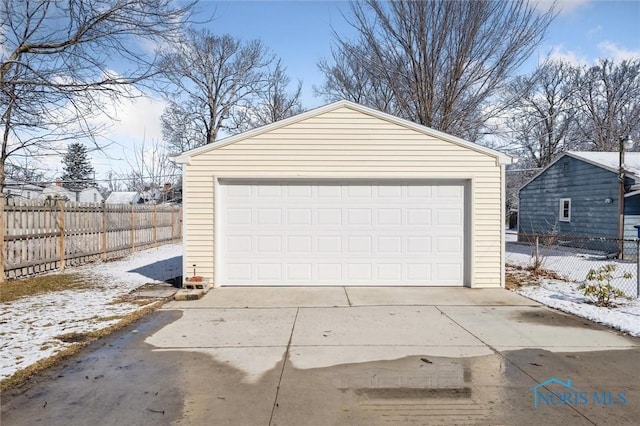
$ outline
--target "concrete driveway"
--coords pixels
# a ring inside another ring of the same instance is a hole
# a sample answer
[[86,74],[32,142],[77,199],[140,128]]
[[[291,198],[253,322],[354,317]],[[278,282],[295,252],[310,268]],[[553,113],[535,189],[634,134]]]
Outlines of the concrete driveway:
[[[217,288],[199,301],[173,302],[135,326],[91,347],[67,363],[40,376],[23,388],[2,395],[2,424],[181,424],[311,425],[376,424],[636,424],[640,414],[640,342],[587,321],[549,309],[505,290],[478,290],[451,288],[331,288]],[[557,379],[544,386],[533,388],[553,378]]]

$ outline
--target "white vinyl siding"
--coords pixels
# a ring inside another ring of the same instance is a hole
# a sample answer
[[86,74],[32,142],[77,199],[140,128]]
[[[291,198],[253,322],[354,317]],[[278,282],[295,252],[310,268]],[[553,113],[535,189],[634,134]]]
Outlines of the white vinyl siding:
[[190,268],[196,263],[198,273],[215,281],[214,260],[214,190],[218,178],[376,179],[427,179],[464,180],[469,182],[468,210],[470,239],[466,252],[469,276],[464,283],[474,287],[497,287],[501,285],[502,253],[502,199],[501,186],[503,177],[497,157],[427,135],[410,128],[344,106],[336,109],[220,147],[193,155],[184,166],[184,204],[185,242],[184,265]]

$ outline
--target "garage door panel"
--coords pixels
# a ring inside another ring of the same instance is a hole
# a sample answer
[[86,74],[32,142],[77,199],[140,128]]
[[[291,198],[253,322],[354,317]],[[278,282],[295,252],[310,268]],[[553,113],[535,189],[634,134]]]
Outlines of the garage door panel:
[[407,281],[412,283],[417,282],[421,283],[426,282],[432,282],[431,269],[431,264],[425,263],[409,263],[406,267],[407,272],[406,277]]
[[379,208],[375,210],[376,225],[387,226],[402,226],[402,209],[398,208],[388,209],[390,208]]
[[245,208],[228,208],[227,212],[225,224],[228,225],[252,225],[252,212],[251,208],[247,207]]
[[338,208],[317,208],[317,225],[342,225],[342,210]]
[[377,278],[382,281],[386,282],[391,281],[402,281],[403,275],[402,270],[404,266],[400,263],[385,263],[376,265]]
[[398,186],[377,186],[377,194],[378,198],[385,199],[394,199],[396,200],[402,198],[402,187]]
[[373,266],[370,262],[364,263],[349,262],[346,266],[346,279],[354,282],[363,281],[370,282],[372,278],[372,270]]
[[402,254],[403,238],[399,236],[392,235],[390,236],[379,236],[376,238],[377,244],[377,253],[384,253],[388,255],[393,254]]
[[419,209],[414,208],[410,208],[406,210],[407,225],[420,225],[427,226],[431,224],[432,210],[427,208]]
[[252,265],[249,263],[229,263],[225,265],[224,274],[227,281],[233,282],[239,280],[252,280]]
[[458,263],[452,262],[441,262],[436,265],[436,269],[437,279],[442,282],[447,283],[455,283],[462,279],[462,269]]
[[299,236],[288,236],[286,240],[287,243],[286,248],[286,252],[290,254],[294,254],[298,253],[302,254],[307,255],[312,253],[313,242],[313,238],[310,236]]
[[286,223],[291,226],[302,225],[312,225],[313,223],[312,219],[313,215],[313,210],[310,208],[290,208],[286,210],[287,219]]
[[275,263],[267,262],[265,263],[259,262],[255,265],[257,266],[256,276],[256,280],[261,281],[282,281],[283,277],[282,272],[282,265],[279,263]]
[[372,213],[371,209],[357,208],[346,208],[347,220],[347,224],[351,225],[360,226],[370,226],[372,223]]
[[462,237],[453,237],[448,236],[444,237],[438,237],[436,240],[437,252],[441,254],[450,254],[457,255],[461,253],[463,248],[462,241]]
[[438,227],[447,226],[452,226],[457,227],[462,226],[462,211],[458,208],[441,208],[436,211],[437,222],[436,223]]
[[313,274],[313,263],[288,263],[286,266],[287,279],[290,280],[309,282],[312,280]]
[[250,236],[235,235],[226,237],[226,242],[225,246],[227,251],[231,253],[235,253],[248,254],[252,252],[252,237]]
[[338,282],[342,280],[342,263],[337,263],[319,262],[317,265],[317,275],[319,283],[332,282]]
[[464,183],[442,185],[387,182],[348,184],[281,183],[275,184],[223,182],[220,186],[220,197],[216,219],[221,224],[217,250],[219,256],[217,282],[223,285],[462,285],[464,276]]

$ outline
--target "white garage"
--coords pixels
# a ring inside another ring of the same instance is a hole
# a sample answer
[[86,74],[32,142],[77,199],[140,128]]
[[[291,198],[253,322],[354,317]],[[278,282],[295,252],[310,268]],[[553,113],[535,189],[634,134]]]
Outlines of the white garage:
[[184,218],[184,268],[187,276],[195,271],[217,286],[448,286],[497,287],[503,285],[504,240],[501,233],[504,166],[510,159],[499,153],[353,103],[342,101],[183,154],[177,158],[183,164]]

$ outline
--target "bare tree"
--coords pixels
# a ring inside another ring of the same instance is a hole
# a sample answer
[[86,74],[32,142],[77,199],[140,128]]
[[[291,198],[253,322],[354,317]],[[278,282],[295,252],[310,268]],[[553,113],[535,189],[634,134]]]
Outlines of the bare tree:
[[[264,88],[267,79],[266,68],[273,59],[260,41],[256,40],[245,43],[230,35],[216,36],[205,30],[190,29],[186,33],[185,37],[170,50],[163,53],[163,68],[169,81],[175,88],[168,108],[163,116],[163,136],[170,149],[179,151],[210,143],[216,140],[222,130],[233,132],[239,123],[232,116],[250,105],[255,94]],[[182,127],[187,122],[192,123],[186,127],[187,134],[183,134]],[[194,136],[199,138],[193,141]]]
[[34,157],[49,153],[60,141],[94,137],[102,129],[90,120],[94,115],[105,113],[105,105],[122,98],[140,95],[133,87],[152,75],[154,67],[153,60],[145,52],[144,43],[154,43],[171,39],[188,19],[193,3],[189,2],[180,7],[172,0],[58,0],[23,1],[2,0],[0,8],[0,136],[2,140],[0,182],[0,190],[4,183],[4,168],[10,158],[16,156]]
[[161,120],[163,139],[167,147],[175,154],[183,152],[197,147],[203,145],[203,141],[207,140],[207,131],[209,127],[201,110],[196,107],[196,102],[188,102],[189,106],[184,106],[179,104],[174,101],[167,106],[161,116]]
[[174,162],[170,160],[168,154],[160,142],[152,142],[148,144],[144,141],[135,147],[133,158],[127,161],[131,170],[126,176],[125,184],[128,190],[144,193],[151,196],[161,191],[165,183],[173,183],[177,181],[179,173]]
[[319,87],[314,87],[314,93],[328,101],[336,101],[344,99],[368,106],[378,110],[392,114],[398,114],[394,101],[394,94],[391,87],[379,81],[374,69],[368,65],[376,60],[369,55],[369,49],[359,45],[351,45],[348,51],[333,48],[331,59],[321,59],[318,64],[319,69],[325,74],[325,82]]
[[45,184],[54,180],[55,176],[51,170],[44,170],[37,168],[33,162],[25,161],[19,163],[5,164],[5,179],[10,179],[18,183],[25,183],[37,185]]
[[585,143],[583,149],[591,150],[614,151],[618,150],[618,142],[621,137],[630,136],[637,139],[640,135],[640,60],[625,61],[616,64],[611,59],[604,59],[590,67],[584,67],[578,75],[574,83],[578,89],[577,93],[579,105],[579,135]]
[[124,182],[129,179],[124,178],[119,174],[111,170],[107,174],[106,178],[98,187],[99,190],[102,196],[106,199],[110,193],[122,191],[124,187]]
[[577,134],[577,106],[575,76],[578,70],[567,62],[546,60],[532,74],[514,79],[506,88],[504,94],[508,106],[505,112],[506,117],[501,134],[507,142],[504,147],[517,154],[521,160],[519,167],[526,166],[540,169],[551,163],[559,153],[577,147],[580,139]]
[[[554,15],[553,9],[541,14],[528,1],[448,1],[444,0],[418,1],[401,0],[390,2],[367,0],[360,2],[352,2],[350,22],[360,37],[354,42],[335,36],[340,60],[363,62],[354,66],[337,64],[337,70],[357,71],[363,67],[370,71],[373,88],[388,87],[393,95],[393,105],[404,118],[474,141],[481,128],[489,118],[497,114],[499,108],[489,102],[511,75],[530,55],[542,39]],[[351,89],[343,85],[361,77],[356,72],[343,80],[330,71],[323,92],[330,94],[350,93]],[[368,87],[369,82],[362,85],[356,83],[353,88]],[[321,68],[332,71],[334,67],[321,64]]]
[[299,114],[303,111],[301,100],[302,84],[300,80],[291,92],[289,88],[292,79],[287,75],[286,69],[282,64],[280,59],[278,59],[273,70],[269,71],[263,88],[256,92],[255,99],[234,114],[234,120],[236,120],[236,131],[233,133],[238,133],[279,121],[286,118]]
[[282,64],[279,58],[274,68],[268,75],[266,85],[258,94],[257,105],[254,109],[255,118],[254,123],[258,126],[269,124],[292,116],[302,112],[303,108],[300,100],[302,89],[302,82],[299,80],[293,91],[289,92],[288,88],[291,81],[290,77],[286,73],[286,69]]

